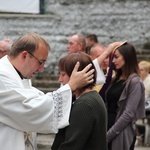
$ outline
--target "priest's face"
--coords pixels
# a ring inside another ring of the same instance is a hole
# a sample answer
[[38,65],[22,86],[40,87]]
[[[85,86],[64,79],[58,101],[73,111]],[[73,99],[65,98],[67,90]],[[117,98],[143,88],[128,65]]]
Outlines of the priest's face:
[[21,74],[25,79],[29,79],[33,77],[33,76],[39,72],[43,72],[44,70],[44,63],[45,63],[48,56],[48,50],[46,46],[40,44],[38,49],[33,53],[31,53],[27,51],[23,51],[20,55],[21,59],[20,64],[23,66],[18,68],[20,68],[19,71]]

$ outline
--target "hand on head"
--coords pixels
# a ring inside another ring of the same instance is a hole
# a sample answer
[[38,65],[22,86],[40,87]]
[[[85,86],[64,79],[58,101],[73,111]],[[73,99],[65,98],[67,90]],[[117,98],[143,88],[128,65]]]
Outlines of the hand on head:
[[125,42],[115,42],[108,45],[107,50],[109,54],[114,51],[119,47],[126,43],[128,41],[123,41]]
[[93,78],[94,74],[93,76],[94,69],[93,69],[89,71],[88,72],[89,68],[90,70],[91,64],[87,65],[82,71],[78,71],[79,65],[80,65],[78,61],[77,64],[75,66],[70,78],[70,81],[68,83],[72,91],[74,91],[78,88],[84,87],[85,85],[89,85],[88,84],[93,82],[94,81]]

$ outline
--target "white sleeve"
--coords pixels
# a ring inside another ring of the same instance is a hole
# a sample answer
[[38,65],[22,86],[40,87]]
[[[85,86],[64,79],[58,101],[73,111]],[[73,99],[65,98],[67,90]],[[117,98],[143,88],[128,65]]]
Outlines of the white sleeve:
[[[72,92],[69,85],[67,84],[65,85],[60,87],[55,93],[57,93],[57,95],[54,99],[55,105],[55,107],[57,107],[55,115],[58,115],[55,118],[57,119],[55,127],[56,125],[58,129],[63,128],[68,125],[69,125],[69,120],[70,112],[72,101]],[[59,93],[63,94],[61,95],[61,97]]]
[[96,83],[97,85],[102,84],[104,84],[106,79],[104,74],[101,68],[100,67],[100,66],[97,59],[95,59],[94,58],[93,63],[96,69],[97,73]]
[[40,95],[33,89],[18,89],[3,91],[0,92],[0,98],[1,96],[0,105],[0,122],[7,125],[19,130],[28,132],[28,131],[32,132],[47,133],[57,133],[58,129],[66,126],[70,123],[69,122],[68,123],[71,106],[72,100],[72,93],[70,88],[68,84],[67,84],[56,91],[47,93],[47,94]]
[[[0,59],[0,125],[4,124],[21,131],[31,132],[46,133],[55,133],[59,130],[58,129],[68,125],[69,116],[71,107],[72,99],[72,93],[70,88],[68,84],[64,86],[53,92],[49,92],[46,94],[36,89],[31,86],[31,80],[25,79],[22,80],[18,74],[15,69],[6,57],[3,57],[3,59]],[[10,74],[11,71],[11,76]]]

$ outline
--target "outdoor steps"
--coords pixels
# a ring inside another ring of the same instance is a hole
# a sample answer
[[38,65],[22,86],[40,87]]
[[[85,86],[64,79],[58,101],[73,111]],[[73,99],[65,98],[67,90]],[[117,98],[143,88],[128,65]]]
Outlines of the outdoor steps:
[[44,92],[44,93],[51,92],[59,88],[60,87],[60,83],[56,80],[40,79],[42,80],[37,79],[33,79],[35,80],[32,80],[32,84],[33,86],[38,88],[40,90]]
[[137,57],[139,61],[143,60],[150,61],[150,49],[141,49],[143,50],[138,50],[137,53]]
[[59,88],[60,87],[60,83],[58,81],[58,75],[52,75],[49,73],[47,73],[46,71],[42,73],[38,73],[37,75],[32,78],[32,85],[45,93],[54,91],[55,90]]

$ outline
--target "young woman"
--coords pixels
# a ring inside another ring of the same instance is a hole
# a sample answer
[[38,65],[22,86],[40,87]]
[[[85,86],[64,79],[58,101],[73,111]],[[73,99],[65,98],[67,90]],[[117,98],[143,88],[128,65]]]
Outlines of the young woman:
[[135,125],[136,120],[144,117],[145,115],[145,105],[144,90],[144,86],[141,79],[138,74],[139,74],[138,63],[135,48],[131,44],[126,42],[122,45],[116,49],[115,49],[113,61],[114,65],[115,65],[116,75],[106,92],[106,100],[108,115],[108,123],[107,140],[109,148],[109,150],[133,150],[134,148],[134,143],[136,138]]
[[[96,71],[94,74],[94,82],[82,88],[78,89],[73,92],[76,98],[73,102],[72,104],[72,108],[70,113],[69,126],[60,130],[59,131],[55,138],[54,142],[52,146],[52,150],[107,150],[106,134],[107,132],[107,121],[106,108],[104,103],[102,99],[96,91],[92,90],[95,85],[96,79]],[[91,60],[90,56],[84,53],[79,52],[77,53],[73,53],[69,55],[66,56],[60,60],[59,65],[60,73],[59,80],[62,84],[66,84],[69,80],[74,67],[77,62],[80,62],[80,65],[79,70],[82,70],[86,65],[91,63],[92,65],[93,66],[89,69],[93,69],[95,68]]]

